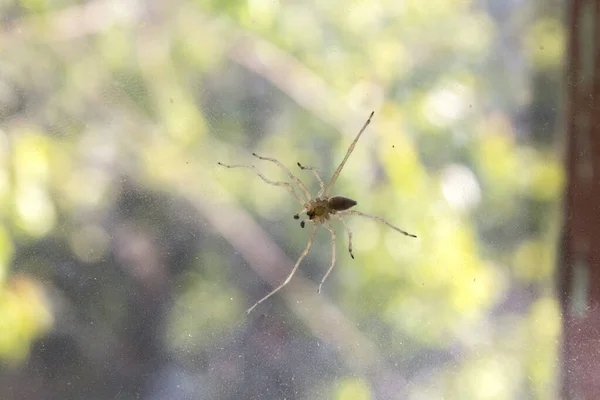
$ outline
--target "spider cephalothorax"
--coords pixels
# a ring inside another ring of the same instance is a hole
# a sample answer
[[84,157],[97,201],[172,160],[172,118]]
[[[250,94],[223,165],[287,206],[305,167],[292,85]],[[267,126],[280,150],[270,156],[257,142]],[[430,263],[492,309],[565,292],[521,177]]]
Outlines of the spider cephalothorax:
[[294,215],[294,219],[299,219],[301,214],[306,213],[308,218],[300,222],[301,228],[305,227],[306,222],[313,221],[313,227],[305,249],[296,262],[292,270],[284,282],[274,289],[248,309],[247,314],[261,303],[266,300],[281,289],[289,282],[312,245],[318,224],[322,225],[331,232],[332,258],[330,266],[319,285],[318,291],[320,292],[324,282],[334,267],[336,258],[335,247],[336,234],[334,228],[328,223],[331,218],[340,219],[348,235],[349,241],[348,251],[353,259],[352,244],[352,232],[342,217],[346,215],[359,215],[383,223],[395,230],[407,236],[412,237],[417,237],[393,225],[380,217],[373,216],[354,210],[349,210],[358,203],[351,199],[341,196],[329,196],[330,191],[360,137],[370,123],[374,113],[373,111],[350,146],[344,158],[334,173],[326,188],[319,175],[314,168],[296,163],[303,170],[308,170],[312,172],[320,184],[320,190],[313,199],[302,181],[297,177],[286,167],[276,159],[260,156],[255,153],[253,155],[262,160],[273,162],[285,171],[292,180],[298,185],[304,196],[303,198],[289,182],[277,182],[269,180],[252,165],[227,165],[219,162],[218,164],[229,168],[250,168],[264,181],[271,185],[285,187],[301,204],[303,208],[300,212]]

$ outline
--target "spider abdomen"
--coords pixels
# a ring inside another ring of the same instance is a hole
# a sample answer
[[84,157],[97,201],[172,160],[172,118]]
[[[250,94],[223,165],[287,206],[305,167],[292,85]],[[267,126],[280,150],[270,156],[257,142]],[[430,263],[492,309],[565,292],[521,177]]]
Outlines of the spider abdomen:
[[352,207],[356,205],[358,203],[354,200],[341,196],[334,196],[330,198],[329,197],[328,204],[330,209],[337,211],[342,211],[347,210]]

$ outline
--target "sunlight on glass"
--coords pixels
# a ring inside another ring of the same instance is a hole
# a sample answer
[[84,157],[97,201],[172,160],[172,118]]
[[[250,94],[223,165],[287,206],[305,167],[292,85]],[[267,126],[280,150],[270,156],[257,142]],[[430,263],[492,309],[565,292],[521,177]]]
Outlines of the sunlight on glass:
[[467,210],[476,206],[481,201],[481,189],[477,178],[470,169],[463,165],[453,164],[447,166],[442,170],[441,177],[442,192],[445,198],[452,207],[462,210]]
[[372,399],[371,391],[368,384],[364,380],[355,378],[346,378],[342,380],[335,383],[336,386],[334,398],[338,400],[368,400]]
[[476,274],[472,277],[473,281],[471,294],[474,298],[474,302],[478,302],[485,306],[494,304],[505,297],[512,283],[506,273],[507,267],[503,265],[498,265],[486,259],[480,266]]
[[474,265],[456,274],[449,284],[449,300],[456,309],[465,314],[465,316],[481,314],[482,309],[489,307],[504,293],[505,281],[499,274],[490,269],[485,268],[481,265]]
[[400,2],[405,4],[404,10],[407,14],[406,17],[414,21],[413,24],[424,24],[431,21],[442,20],[458,10],[470,4],[472,0],[433,0],[425,2],[418,0],[407,0]]
[[18,219],[18,225],[27,232],[33,236],[42,236],[48,233],[54,227],[56,215],[54,206],[50,197],[47,192],[38,186],[30,185],[26,185],[17,187],[15,202]]
[[459,392],[463,394],[462,398],[474,398],[484,400],[504,399],[513,398],[517,381],[515,378],[519,377],[520,366],[518,361],[508,356],[496,353],[488,356],[483,356],[467,366],[465,377],[459,383],[459,385],[464,385]]
[[548,279],[553,272],[555,259],[553,249],[546,244],[538,240],[528,240],[522,242],[514,254],[514,263],[513,272],[517,278],[527,282]]
[[413,142],[403,137],[398,137],[385,143],[386,147],[381,150],[383,156],[381,156],[386,172],[390,178],[391,183],[401,197],[412,196],[419,195],[427,180],[426,173],[423,169],[417,151]]
[[542,399],[545,396],[558,386],[556,378],[556,373],[560,358],[556,343],[560,340],[562,323],[560,305],[556,299],[547,297],[542,297],[532,305],[529,317],[531,339],[533,344],[527,351],[531,356],[531,360],[528,366],[528,375],[532,378],[536,392]]
[[375,61],[373,66],[378,76],[382,78],[386,81],[391,81],[394,79],[401,79],[407,75],[412,70],[414,62],[414,57],[403,43],[398,41],[394,37],[386,41],[378,41],[372,45]]
[[164,179],[170,180],[177,179],[185,179],[182,170],[185,168],[193,168],[193,164],[188,164],[195,159],[191,157],[189,162],[185,150],[185,146],[179,142],[172,140],[167,140],[163,137],[158,137],[156,140],[144,147],[141,157],[143,162],[144,172],[149,181]]
[[[175,142],[188,145],[192,143],[200,136],[204,134],[206,129],[204,120],[199,115],[196,107],[193,103],[193,99],[183,93],[179,93],[171,89],[170,85],[164,85],[167,87],[161,88],[160,98],[164,100],[161,102],[164,128],[166,133],[170,135]],[[177,104],[173,104],[173,98],[177,98]]]
[[531,308],[531,313],[529,317],[532,323],[531,330],[540,339],[553,341],[557,339],[561,330],[561,315],[560,306],[556,299],[547,297],[542,297],[533,304]]
[[248,0],[248,11],[249,17],[252,22],[263,26],[267,26],[271,24],[274,20],[280,9],[280,4],[279,0]]
[[520,178],[518,154],[516,150],[516,145],[513,131],[509,122],[503,117],[496,115],[481,123],[479,128],[481,135],[478,139],[478,148],[475,153],[480,170],[485,175],[485,179],[494,183],[496,190],[494,194],[506,194],[515,189]]
[[475,267],[479,262],[478,253],[471,229],[463,224],[453,223],[449,218],[438,225],[438,229],[434,232],[429,232],[430,238],[439,244],[425,254],[423,254],[421,272],[423,276],[429,284],[446,284],[452,280],[455,275]]
[[47,138],[41,135],[24,130],[14,134],[14,164],[16,176],[18,181],[27,181],[27,183],[42,183],[48,180],[50,174],[50,170],[48,160],[48,142]]
[[468,106],[465,96],[465,88],[458,83],[454,83],[435,90],[429,94],[425,102],[423,112],[428,121],[432,124],[440,127],[444,127],[461,118],[464,114]]
[[382,7],[376,2],[365,0],[356,0],[358,1],[349,2],[346,15],[347,27],[351,29],[355,32],[359,32],[361,33],[371,28],[376,28],[378,24],[385,15]]
[[536,22],[529,30],[527,34],[526,42],[529,48],[529,54],[532,54],[534,63],[539,67],[558,66],[565,52],[565,36],[563,24],[557,19],[551,18],[547,18]]
[[51,327],[54,322],[53,316],[48,308],[47,300],[40,284],[24,276],[14,276],[7,287],[0,288],[0,324],[0,359],[15,362],[23,359],[29,354],[29,342]]
[[525,181],[524,187],[528,189],[533,197],[541,201],[550,201],[559,198],[563,191],[565,182],[564,171],[559,159],[553,159],[548,155],[540,154],[539,156],[528,162],[529,166],[523,176]]
[[24,344],[14,336],[21,333],[17,330],[23,317],[23,311],[18,299],[10,292],[5,292],[5,289],[0,289],[0,311],[2,314],[2,320],[0,324],[0,356],[2,359],[17,360],[24,358],[27,353]]

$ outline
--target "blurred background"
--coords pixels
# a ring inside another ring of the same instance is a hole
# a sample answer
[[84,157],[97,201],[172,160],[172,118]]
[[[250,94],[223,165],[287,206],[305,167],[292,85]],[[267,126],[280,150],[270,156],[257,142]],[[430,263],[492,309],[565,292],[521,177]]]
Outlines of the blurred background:
[[[554,280],[563,187],[561,87],[565,47],[564,6],[561,1],[487,0],[332,0],[327,2],[272,0],[154,0],[7,0],[0,2],[0,399],[557,399],[560,314]],[[344,227],[337,221],[337,264],[319,295],[316,287],[332,261],[329,231],[319,228],[313,248],[290,284],[247,316],[244,310],[283,280],[306,245],[308,235],[291,216],[302,208],[286,190],[267,185],[249,170],[221,168],[217,163],[254,164],[271,180],[288,179],[275,165],[252,158],[252,151],[281,160],[316,193],[318,186],[310,172],[297,169],[297,162],[315,167],[327,181],[372,109],[376,113],[332,191],[358,201],[357,210],[380,216],[419,237],[411,239],[369,219],[350,217],[356,260],[350,259]]]

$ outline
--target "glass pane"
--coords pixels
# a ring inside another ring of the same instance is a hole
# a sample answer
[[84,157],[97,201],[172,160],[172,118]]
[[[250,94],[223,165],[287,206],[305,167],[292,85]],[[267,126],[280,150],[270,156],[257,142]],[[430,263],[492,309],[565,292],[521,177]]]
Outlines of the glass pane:
[[[565,38],[561,2],[480,0],[295,2],[274,0],[224,1],[9,1],[0,2],[0,373],[0,398],[121,399],[546,399],[555,397],[560,316],[553,281],[563,179],[559,101]],[[246,314],[247,309],[285,281],[310,241],[312,246],[287,285]],[[372,110],[374,114],[330,189],[331,179]],[[358,212],[382,218],[415,238]],[[279,160],[288,170],[252,154]],[[227,168],[217,163],[255,168]]]

